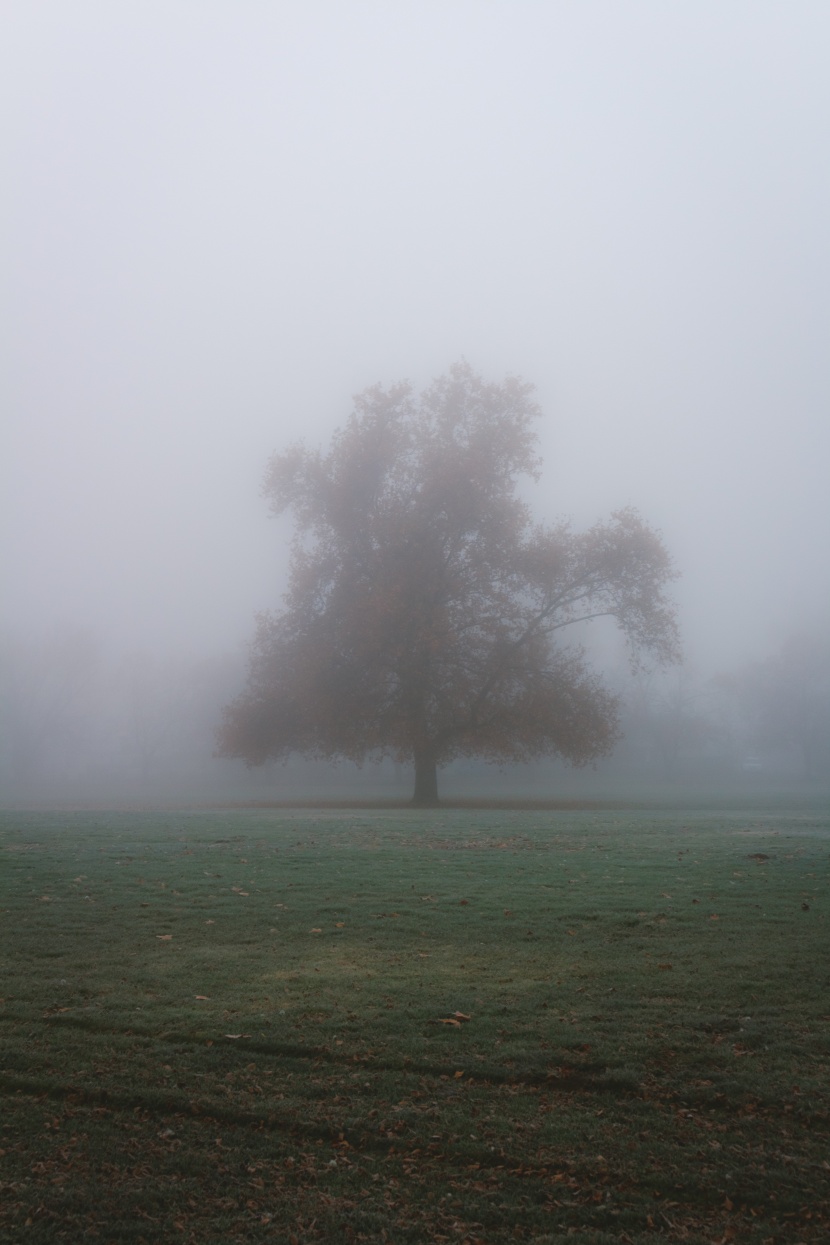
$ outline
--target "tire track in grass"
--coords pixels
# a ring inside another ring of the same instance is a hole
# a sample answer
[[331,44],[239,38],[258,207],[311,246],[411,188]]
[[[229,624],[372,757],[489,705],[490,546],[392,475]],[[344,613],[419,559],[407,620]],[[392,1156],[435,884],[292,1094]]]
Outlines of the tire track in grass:
[[[546,1071],[519,1073],[492,1065],[465,1065],[464,1056],[447,1063],[416,1061],[406,1056],[391,1060],[293,1043],[260,1042],[254,1039],[234,1039],[234,1047],[205,1034],[183,1033],[165,1033],[133,1026],[128,1029],[100,1026],[85,1018],[47,1017],[40,1022],[47,1028],[73,1029],[109,1038],[128,1038],[186,1046],[201,1052],[209,1044],[222,1052],[238,1051],[240,1060],[246,1054],[324,1064],[354,1071],[363,1070],[440,1078],[465,1076],[468,1082],[543,1087],[563,1092],[612,1093],[624,1097],[643,1097],[642,1090],[627,1078],[609,1073],[606,1064],[582,1062],[578,1068],[569,1067],[564,1060]],[[0,1086],[6,1075],[0,1071]]]

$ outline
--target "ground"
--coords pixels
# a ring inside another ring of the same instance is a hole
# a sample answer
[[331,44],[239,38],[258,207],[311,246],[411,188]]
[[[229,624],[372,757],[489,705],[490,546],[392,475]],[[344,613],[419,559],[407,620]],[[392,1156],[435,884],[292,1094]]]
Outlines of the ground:
[[517,810],[250,809],[119,813],[5,813],[0,822],[0,918],[3,922],[0,1241],[199,1242],[452,1241],[771,1243],[823,1242],[830,1238],[828,875],[830,819],[820,807],[771,809],[590,808]]

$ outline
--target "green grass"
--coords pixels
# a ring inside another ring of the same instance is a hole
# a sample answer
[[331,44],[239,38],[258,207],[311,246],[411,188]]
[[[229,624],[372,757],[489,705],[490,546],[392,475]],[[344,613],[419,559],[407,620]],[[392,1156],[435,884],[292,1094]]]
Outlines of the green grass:
[[0,1232],[1,1241],[226,1242],[618,1242],[826,1242],[830,1237],[828,868],[830,819],[818,812],[697,811],[234,811],[155,814],[3,814],[0,885],[3,960]]

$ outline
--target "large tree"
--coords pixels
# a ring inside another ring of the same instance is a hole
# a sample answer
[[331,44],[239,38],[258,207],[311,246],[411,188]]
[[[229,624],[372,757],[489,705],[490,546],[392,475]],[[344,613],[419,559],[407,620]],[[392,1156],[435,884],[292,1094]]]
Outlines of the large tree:
[[562,643],[562,630],[586,619],[612,615],[624,632],[635,660],[646,653],[662,663],[677,658],[675,613],[663,592],[674,571],[660,538],[630,509],[579,534],[566,523],[536,525],[516,489],[521,476],[539,477],[533,387],[517,378],[487,384],[462,362],[417,397],[408,383],[370,389],[355,399],[354,411],[325,454],[298,445],[272,458],[263,487],[275,514],[291,510],[296,524],[290,581],[283,612],[259,617],[246,690],[226,709],[219,752],[255,764],[294,753],[358,761],[386,756],[415,764],[415,804],[437,802],[437,768],[460,756],[477,756],[500,763],[556,754],[580,765],[609,752],[619,735],[616,701],[590,670],[580,645]]

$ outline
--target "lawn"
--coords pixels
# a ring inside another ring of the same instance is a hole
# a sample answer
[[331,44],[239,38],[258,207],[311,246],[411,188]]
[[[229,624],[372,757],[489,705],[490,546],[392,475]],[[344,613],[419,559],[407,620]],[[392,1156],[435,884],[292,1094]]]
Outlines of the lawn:
[[2,925],[0,1240],[11,1242],[391,1242],[668,1242],[796,1245],[830,1240],[830,907],[827,896],[830,816],[805,807],[770,811],[646,809],[235,810],[156,813],[5,813],[0,820],[0,918]]

